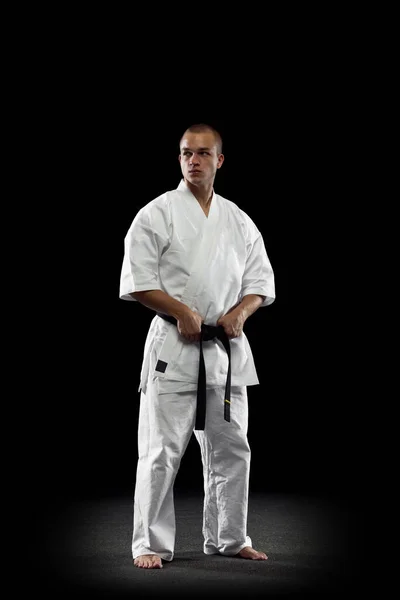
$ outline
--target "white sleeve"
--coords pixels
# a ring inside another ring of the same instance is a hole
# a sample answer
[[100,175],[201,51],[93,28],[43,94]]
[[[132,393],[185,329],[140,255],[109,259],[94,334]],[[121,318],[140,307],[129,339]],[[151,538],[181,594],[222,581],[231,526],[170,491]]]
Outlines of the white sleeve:
[[159,280],[159,260],[164,247],[168,242],[168,228],[165,216],[165,210],[151,203],[141,209],[134,219],[125,237],[124,244],[124,254],[120,279],[119,297],[124,300],[135,300],[130,294],[137,291],[156,290],[162,289]]
[[255,225],[251,221],[247,247],[247,258],[242,281],[241,299],[245,296],[251,294],[256,294],[265,296],[263,303],[259,306],[266,306],[272,303],[275,299],[275,283],[273,270],[267,253],[262,235]]

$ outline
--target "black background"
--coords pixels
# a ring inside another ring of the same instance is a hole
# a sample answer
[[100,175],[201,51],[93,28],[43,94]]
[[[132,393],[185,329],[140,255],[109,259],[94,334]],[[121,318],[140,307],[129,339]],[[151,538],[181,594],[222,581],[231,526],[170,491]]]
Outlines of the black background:
[[[225,160],[215,179],[215,190],[247,211],[262,233],[275,274],[277,299],[271,306],[258,310],[244,327],[252,346],[261,385],[249,388],[249,438],[252,449],[251,489],[262,491],[285,491],[342,494],[348,485],[351,409],[344,385],[347,366],[340,349],[346,342],[340,337],[342,310],[339,291],[340,233],[337,228],[337,179],[332,145],[333,125],[325,123],[322,109],[297,102],[295,107],[276,101],[266,113],[261,105],[255,113],[250,107],[229,117],[199,109],[161,113],[143,108],[132,113],[126,100],[122,107],[111,97],[96,107],[82,103],[67,116],[61,131],[66,143],[62,166],[53,173],[61,201],[50,215],[45,254],[49,269],[56,270],[56,283],[40,300],[46,323],[46,363],[36,374],[38,388],[44,392],[31,409],[36,425],[35,456],[42,482],[38,489],[62,500],[133,493],[137,454],[138,384],[145,338],[152,314],[148,308],[118,299],[124,237],[138,209],[163,192],[177,187],[181,177],[177,144],[185,128],[196,121],[213,124],[223,136]],[[183,459],[176,486],[184,490],[202,490],[200,454],[194,437]]]
[[[40,135],[46,149],[31,179],[37,195],[32,208],[42,224],[27,241],[35,246],[32,302],[24,308],[33,340],[28,378],[32,396],[25,411],[32,426],[26,439],[31,440],[25,471],[39,505],[133,493],[137,455],[138,388],[144,341],[152,315],[150,309],[118,299],[124,237],[138,209],[163,192],[176,188],[181,178],[178,142],[186,127],[197,122],[210,123],[222,133],[225,161],[216,178],[215,190],[248,213],[262,233],[275,274],[276,302],[256,312],[244,326],[252,347],[261,385],[249,388],[249,438],[252,450],[251,489],[259,491],[313,492],[349,497],[355,467],[352,449],[359,401],[347,379],[351,369],[345,272],[347,256],[344,243],[353,189],[348,181],[354,137],[354,108],[348,94],[350,86],[347,71],[338,72],[334,47],[321,54],[304,40],[300,55],[294,46],[275,45],[268,61],[232,76],[222,66],[207,80],[210,68],[203,64],[198,72],[171,70],[161,54],[158,64],[131,62],[132,53],[115,34],[112,52],[107,45],[88,47],[72,55],[73,43],[58,59],[49,91],[43,101],[46,126],[34,121],[33,152]],[[183,490],[202,490],[201,457],[194,438],[184,457],[175,486]]]
[[[359,354],[381,350],[358,342],[369,338],[371,302],[376,297],[376,271],[361,279],[359,266],[370,261],[370,248],[358,242],[371,179],[364,162],[372,129],[368,100],[374,85],[369,73],[377,59],[358,35],[374,38],[374,31],[348,9],[342,11],[269,7],[269,13],[223,11],[222,19],[201,7],[193,17],[179,7],[184,23],[173,31],[170,5],[165,16],[152,5],[150,19],[94,9],[47,14],[41,27],[31,28],[32,43],[23,49],[14,75],[18,88],[6,90],[15,101],[15,113],[4,115],[13,132],[13,144],[6,150],[16,169],[11,198],[16,213],[17,234],[7,239],[8,254],[16,256],[15,285],[5,293],[17,314],[11,321],[4,310],[4,327],[12,333],[9,351],[16,367],[11,371],[15,420],[3,420],[15,483],[7,498],[18,505],[17,488],[22,488],[18,515],[25,529],[15,542],[27,558],[23,565],[39,573],[41,589],[51,578],[47,533],[61,524],[79,501],[133,497],[137,456],[138,388],[144,341],[153,313],[144,307],[118,299],[124,237],[139,207],[179,184],[178,141],[186,127],[199,121],[211,124],[223,134],[225,161],[215,180],[215,191],[238,204],[255,222],[262,233],[276,277],[276,302],[252,315],[245,325],[261,383],[249,389],[249,439],[252,450],[250,488],[253,492],[327,494],[357,524],[356,561],[368,526],[360,520],[375,482],[370,471],[378,430],[364,425],[370,377]],[[197,441],[191,439],[175,484],[181,493],[202,492],[202,469]],[[365,232],[375,250],[376,240],[369,227]],[[374,412],[381,396],[371,396]]]

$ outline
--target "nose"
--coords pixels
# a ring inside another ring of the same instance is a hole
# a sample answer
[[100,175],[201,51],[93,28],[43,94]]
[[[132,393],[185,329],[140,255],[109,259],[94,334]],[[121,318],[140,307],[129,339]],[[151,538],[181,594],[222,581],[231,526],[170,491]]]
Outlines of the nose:
[[197,154],[195,153],[194,152],[191,156],[189,163],[191,165],[198,165],[199,163],[199,159]]

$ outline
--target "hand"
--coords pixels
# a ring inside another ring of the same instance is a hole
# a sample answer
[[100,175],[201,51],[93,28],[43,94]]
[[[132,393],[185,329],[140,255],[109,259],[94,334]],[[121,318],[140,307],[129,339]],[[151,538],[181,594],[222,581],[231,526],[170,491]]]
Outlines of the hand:
[[233,338],[238,337],[242,334],[245,320],[246,320],[243,312],[239,309],[231,310],[227,314],[223,316],[217,321],[217,325],[222,326],[229,339]]
[[179,334],[183,336],[186,340],[191,342],[200,340],[201,326],[204,320],[201,315],[188,308],[184,313],[177,318],[177,326]]

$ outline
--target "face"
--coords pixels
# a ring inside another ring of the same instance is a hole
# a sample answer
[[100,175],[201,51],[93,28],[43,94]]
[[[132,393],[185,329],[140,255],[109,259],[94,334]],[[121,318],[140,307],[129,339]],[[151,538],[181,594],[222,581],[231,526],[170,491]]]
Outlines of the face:
[[189,132],[184,135],[181,141],[179,159],[183,176],[188,181],[192,184],[197,186],[202,185],[212,184],[217,170],[222,165],[224,158],[223,154],[218,154],[216,142],[212,132],[195,133]]

